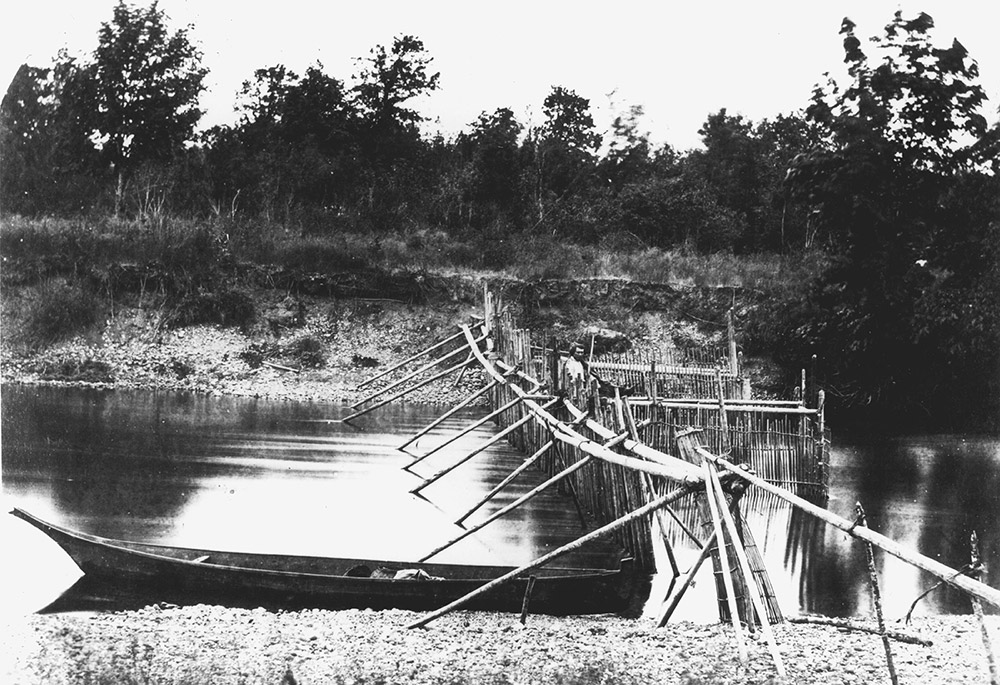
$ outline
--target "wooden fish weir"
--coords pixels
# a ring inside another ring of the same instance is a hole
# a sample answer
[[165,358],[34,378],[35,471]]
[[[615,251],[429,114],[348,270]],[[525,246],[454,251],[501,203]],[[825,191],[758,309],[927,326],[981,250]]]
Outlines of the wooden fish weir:
[[[740,369],[731,325],[728,355],[687,353],[653,357],[637,355],[588,360],[591,370],[599,371],[568,378],[567,365],[557,346],[515,326],[508,312],[501,314],[487,291],[485,319],[378,375],[383,386],[357,403],[347,422],[460,369],[477,368],[485,375],[485,385],[457,403],[446,416],[486,395],[495,409],[480,421],[493,419],[500,429],[489,442],[504,438],[530,457],[455,522],[463,531],[426,554],[420,561],[429,559],[552,486],[570,493],[597,529],[494,580],[407,626],[420,627],[486,593],[594,540],[611,535],[649,571],[655,568],[651,539],[655,531],[664,540],[672,579],[656,620],[662,625],[669,619],[704,560],[711,557],[715,568],[721,619],[731,621],[741,662],[748,660],[745,632],[760,629],[780,678],[786,674],[769,625],[782,618],[752,535],[739,514],[744,492],[753,485],[746,502],[768,502],[777,499],[936,576],[975,597],[1000,608],[1000,592],[825,510],[829,438],[820,391],[815,408],[806,406],[804,381],[797,401],[756,400]],[[525,469],[540,467],[550,478],[473,526],[463,523]],[[672,553],[671,527],[694,539],[701,551],[693,565],[682,573]],[[482,451],[482,445],[413,489],[414,494]],[[399,446],[414,458],[407,471],[425,457],[406,450],[443,420],[443,416]],[[439,357],[406,374],[403,367],[439,349]],[[398,381],[383,380],[392,373],[405,373]],[[669,394],[680,387],[687,395]]]

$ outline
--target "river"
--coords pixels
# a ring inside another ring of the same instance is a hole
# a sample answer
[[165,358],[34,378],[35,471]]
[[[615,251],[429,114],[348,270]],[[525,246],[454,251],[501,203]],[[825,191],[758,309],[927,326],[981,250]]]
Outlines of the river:
[[[175,393],[4,386],[1,393],[3,505],[19,506],[53,522],[100,535],[182,546],[275,553],[398,559],[415,559],[461,531],[452,522],[519,463],[522,457],[507,446],[494,446],[424,490],[424,499],[408,493],[421,479],[403,468],[412,459],[395,448],[444,410],[413,405],[389,406],[357,420],[362,431],[335,421],[349,410],[343,406]],[[873,528],[956,569],[969,561],[968,533],[978,530],[984,557],[992,569],[1000,569],[1000,441],[995,436],[927,435],[903,437],[847,436],[834,439],[829,509],[853,520],[855,501],[862,501]],[[775,502],[764,502],[760,512],[747,513],[783,610],[841,616],[865,615],[871,611],[864,548],[855,540]],[[552,491],[441,554],[436,561],[520,564],[582,533],[578,514],[570,499]],[[0,601],[11,612],[35,611],[53,600],[79,576],[76,567],[40,533],[12,517],[3,517],[0,530],[8,548],[8,569]],[[898,619],[935,579],[876,551],[887,617]],[[677,619],[716,620],[709,564],[681,606]],[[414,469],[426,478],[485,440],[491,432],[485,426],[441,450]],[[950,589],[939,589],[919,603],[915,615],[968,612],[968,600]],[[419,454],[435,446],[482,414],[472,410],[455,415],[411,448]],[[515,485],[469,519],[473,524],[542,480],[541,473],[529,470]],[[565,562],[581,565],[606,561],[610,550],[604,545]],[[695,550],[677,549],[682,570]],[[996,585],[996,571],[986,581]]]

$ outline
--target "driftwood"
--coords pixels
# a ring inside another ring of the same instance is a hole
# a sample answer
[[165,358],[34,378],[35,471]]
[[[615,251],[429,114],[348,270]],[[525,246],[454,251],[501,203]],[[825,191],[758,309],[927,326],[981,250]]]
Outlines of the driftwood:
[[[880,635],[879,628],[866,625],[853,620],[814,616],[800,616],[787,619],[790,623],[823,625]],[[931,646],[933,641],[905,633],[887,629],[884,635],[896,641],[925,646]]]
[[[882,606],[881,595],[874,558],[873,545],[867,541],[865,545],[870,581],[870,587],[877,618],[878,627],[885,653],[887,666],[892,684],[898,685],[898,678],[895,668],[889,639],[886,633],[886,629]],[[860,501],[855,504],[857,516],[855,524],[867,528],[867,519],[865,511]]]
[[266,366],[282,371],[296,373],[300,373],[301,370],[267,361],[262,359],[261,363]]

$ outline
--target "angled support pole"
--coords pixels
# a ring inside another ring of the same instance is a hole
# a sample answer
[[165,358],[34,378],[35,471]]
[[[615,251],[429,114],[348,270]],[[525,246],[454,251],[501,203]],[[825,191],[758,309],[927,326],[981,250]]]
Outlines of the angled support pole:
[[508,485],[519,475],[536,463],[545,453],[555,445],[556,439],[550,439],[539,448],[536,452],[526,459],[512,472],[499,483],[486,495],[455,521],[456,525],[462,526],[465,520],[487,502],[492,499]]
[[461,331],[420,352],[396,364],[376,375],[369,378],[356,386],[356,389],[360,389],[417,359],[444,346],[450,342],[464,336],[464,331]]
[[555,559],[578,549],[592,541],[606,536],[638,519],[645,517],[658,508],[677,500],[689,493],[689,486],[681,486],[624,516],[572,542],[562,546],[535,560],[483,585],[462,597],[439,609],[424,616],[406,627],[411,629],[425,626],[432,621],[461,607],[473,599],[550,562]]
[[706,482],[710,497],[714,496],[732,544],[739,566],[744,577],[744,584],[748,593],[761,625],[761,629],[775,665],[778,676],[784,680],[786,671],[776,643],[768,618],[768,614],[761,596],[746,552],[740,539],[738,530],[733,516],[726,501],[718,475],[714,466],[704,461],[709,477]]
[[456,413],[473,402],[480,397],[490,392],[501,383],[498,381],[494,380],[467,397],[411,437],[405,442],[398,446],[397,449],[408,453],[406,447],[413,443],[449,418]]
[[[459,466],[465,463],[484,450],[535,418],[534,414],[528,413],[525,416],[511,424],[491,437],[482,444],[452,464],[429,477],[422,483],[409,492],[416,494],[428,486],[432,484],[455,469]],[[543,405],[546,408],[551,406],[559,400],[554,399]]]
[[455,371],[465,367],[472,363],[472,361],[463,362],[418,383],[375,404],[353,413],[341,420],[344,422],[348,422],[363,415],[388,404],[408,394],[413,391],[442,378]]
[[414,466],[440,450],[488,422],[497,416],[513,407],[525,399],[519,396],[497,409],[482,417],[423,454],[419,456],[405,468],[408,470]]
[[[368,402],[394,389],[439,364],[466,351],[471,343],[478,345],[486,336],[482,336],[470,343],[468,343],[446,354],[431,361],[385,387],[353,403],[351,407],[355,409]],[[462,366],[463,372],[465,367],[473,361],[472,357],[470,352],[465,365]]]

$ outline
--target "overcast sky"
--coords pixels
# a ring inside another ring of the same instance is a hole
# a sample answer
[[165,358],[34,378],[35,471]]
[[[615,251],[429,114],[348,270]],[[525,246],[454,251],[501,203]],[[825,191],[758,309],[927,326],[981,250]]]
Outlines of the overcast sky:
[[[421,38],[441,75],[441,89],[418,104],[430,121],[426,130],[453,134],[475,120],[481,112],[509,106],[522,123],[540,122],[541,103],[552,85],[562,85],[590,99],[599,131],[605,132],[614,115],[635,104],[645,107],[643,126],[654,141],[685,149],[699,144],[698,129],[709,113],[724,107],[756,121],[803,108],[825,72],[840,73],[843,55],[838,31],[843,16],[852,17],[862,38],[879,33],[898,8],[908,17],[924,10],[936,20],[935,38],[946,47],[956,36],[979,63],[982,83],[990,96],[986,117],[995,122],[1000,101],[1000,0],[936,0],[912,1],[850,0],[838,2],[778,1],[618,0],[600,3],[535,0],[484,3],[436,0],[345,1],[217,2],[213,0],[160,0],[173,28],[193,23],[192,36],[204,52],[204,65],[210,69],[201,103],[206,125],[232,122],[235,93],[255,69],[281,63],[300,73],[319,59],[328,74],[348,82],[356,69],[353,59],[405,32]],[[0,11],[0,76],[5,89],[20,62],[46,67],[61,47],[82,55],[94,50],[100,23],[111,19],[114,0],[20,0],[17,8],[8,0]]]

